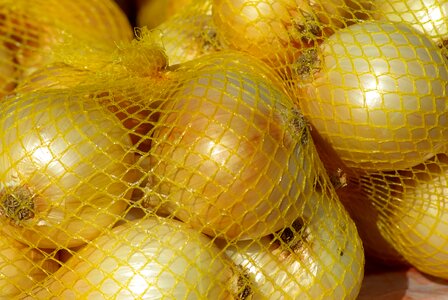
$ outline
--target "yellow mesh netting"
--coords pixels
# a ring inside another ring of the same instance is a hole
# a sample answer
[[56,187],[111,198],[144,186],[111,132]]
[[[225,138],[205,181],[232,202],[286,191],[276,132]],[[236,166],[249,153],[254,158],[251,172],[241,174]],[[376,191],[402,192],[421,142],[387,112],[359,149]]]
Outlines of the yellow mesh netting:
[[357,299],[364,275],[365,256],[389,265],[411,265],[428,274],[447,279],[448,247],[445,202],[447,159],[446,155],[448,78],[446,1],[292,1],[244,0],[136,1],[136,30],[116,3],[108,0],[84,1],[4,1],[0,1],[0,68],[1,72],[0,141],[0,299]]

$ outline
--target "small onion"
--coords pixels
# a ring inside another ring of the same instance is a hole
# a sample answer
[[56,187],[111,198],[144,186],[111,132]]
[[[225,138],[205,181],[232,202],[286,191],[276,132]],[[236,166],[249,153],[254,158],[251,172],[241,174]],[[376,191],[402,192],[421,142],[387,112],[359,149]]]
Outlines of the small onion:
[[261,299],[356,299],[360,289],[364,273],[364,254],[362,244],[355,225],[337,199],[317,191],[308,199],[304,210],[297,222],[274,235],[255,240],[225,244],[221,241],[217,241],[231,259],[245,271],[253,282],[253,293]]
[[59,268],[59,262],[55,257],[54,253],[48,253],[43,250],[27,246],[18,242],[2,233],[0,237],[0,299],[12,299],[25,289],[32,288],[37,282],[41,281],[54,272]]
[[134,163],[134,155],[129,152],[131,145],[130,137],[117,118],[92,99],[57,90],[39,93],[32,93],[5,100],[2,104],[0,114],[0,126],[2,130],[0,134],[0,219],[7,233],[31,245],[45,248],[70,247],[85,243],[99,234],[106,227],[113,224],[126,208],[127,202],[131,195],[133,182],[137,180],[137,173],[132,171],[130,166]]
[[161,32],[164,47],[169,60],[170,65],[180,64],[200,57],[207,54],[219,51],[223,48],[216,37],[216,29],[213,23],[209,7],[205,7],[191,7],[191,9],[177,15],[156,28]]
[[290,98],[277,85],[277,80],[263,64],[251,57],[235,52],[221,52],[194,61],[179,70],[179,86],[160,109],[161,116],[153,131],[150,156],[152,164],[149,169],[152,177],[148,185],[149,195],[145,206],[163,206],[180,219],[207,234],[233,239],[258,237],[271,233],[292,222],[300,210],[301,197],[312,188],[318,159],[306,123]]
[[236,297],[247,288],[241,284],[239,271],[233,264],[208,237],[175,220],[156,217],[149,217],[142,220],[130,222],[116,227],[109,232],[93,241],[74,254],[53,276],[32,290],[25,293],[20,299],[162,299],[245,299]]
[[194,0],[137,0],[136,20],[137,26],[142,27],[146,26],[148,29],[152,29],[166,22],[169,22],[171,18],[187,9],[190,3],[198,2],[197,0],[193,1]]
[[350,26],[337,32],[329,38],[318,48],[307,52],[298,62],[296,78],[297,98],[304,114],[315,128],[318,135],[332,147],[347,167],[359,170],[390,170],[406,168],[419,164],[441,150],[448,139],[448,107],[447,103],[448,87],[448,64],[440,49],[427,37],[408,25],[376,21],[368,21]]
[[448,41],[448,0],[375,0],[373,3],[375,15],[374,18],[381,20],[388,20],[401,23],[405,22],[410,24],[415,28],[423,33],[440,46]]

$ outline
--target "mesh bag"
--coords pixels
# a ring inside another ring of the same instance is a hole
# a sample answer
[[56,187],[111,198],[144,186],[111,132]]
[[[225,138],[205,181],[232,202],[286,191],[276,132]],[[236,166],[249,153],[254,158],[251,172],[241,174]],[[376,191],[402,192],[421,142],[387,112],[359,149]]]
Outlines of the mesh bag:
[[[55,4],[43,12],[37,6],[4,2],[5,16],[35,16],[5,23],[5,68],[12,67],[0,108],[0,217],[2,240],[0,252],[0,299],[357,299],[363,279],[365,255],[389,264],[409,264],[429,274],[446,278],[446,246],[444,205],[447,109],[446,2],[419,3],[342,1],[331,2],[194,0],[169,10],[168,2],[151,1],[148,9],[149,21],[141,17],[133,39],[128,22],[113,3],[96,1],[91,3]],[[30,34],[18,24],[26,28],[43,27]],[[420,15],[420,11],[438,11],[436,15]]]
[[[340,202],[318,155],[307,124],[299,109],[288,95],[283,82],[267,65],[249,55],[231,50],[223,51],[170,67],[155,34],[142,30],[139,38],[108,53],[109,65],[96,69],[97,61],[84,71],[66,62],[47,65],[23,82],[15,95],[2,100],[1,173],[1,218],[3,235],[37,251],[57,252],[55,260],[61,267],[33,280],[34,286],[16,286],[14,281],[8,281],[21,298],[133,298],[242,299],[284,297],[315,299],[328,297],[354,299],[358,293],[363,275],[364,253],[355,225]],[[103,54],[92,49],[92,57]],[[18,275],[28,276],[27,269]]]

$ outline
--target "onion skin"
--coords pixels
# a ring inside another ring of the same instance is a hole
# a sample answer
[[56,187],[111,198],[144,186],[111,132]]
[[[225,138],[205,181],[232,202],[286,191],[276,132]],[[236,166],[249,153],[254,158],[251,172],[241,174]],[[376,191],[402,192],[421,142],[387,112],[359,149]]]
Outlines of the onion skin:
[[436,44],[441,45],[445,44],[448,40],[448,1],[444,0],[376,0],[373,2],[374,10],[374,18],[380,20],[387,20],[395,22],[404,22],[410,24],[415,28],[420,31],[433,40]]
[[447,61],[438,47],[428,38],[408,25],[376,21],[367,21],[340,30],[325,41],[317,51],[307,53],[312,56],[309,60],[302,58],[301,63],[308,62],[310,65],[300,65],[295,84],[297,91],[297,100],[305,115],[321,137],[335,151],[346,167],[360,171],[393,170],[415,166],[437,153],[445,146],[448,136],[446,99],[448,92],[448,74]]
[[23,294],[18,299],[106,299],[159,299],[163,298],[176,299],[234,299],[233,292],[238,292],[236,282],[238,275],[231,261],[223,255],[218,247],[213,244],[209,238],[175,220],[156,217],[146,217],[148,218],[127,223],[114,228],[111,232],[99,237],[80,250],[71,258],[50,278],[41,285]]
[[58,90],[39,93],[25,94],[19,97],[5,100],[1,107],[0,120],[1,131],[0,136],[0,220],[8,233],[18,239],[33,246],[46,248],[69,247],[78,246],[99,235],[104,228],[112,225],[127,207],[127,201],[131,196],[133,186],[139,175],[130,168],[135,160],[134,155],[128,150],[132,147],[130,139],[118,119],[96,102],[80,94],[78,96]]
[[263,76],[264,64],[240,53],[229,52],[204,57],[179,70],[179,87],[160,110],[161,116],[153,131],[150,156],[152,165],[149,169],[152,177],[148,185],[149,191],[145,206],[150,207],[163,206],[180,219],[206,234],[231,239],[244,239],[258,237],[274,232],[292,221],[300,211],[302,194],[311,189],[315,174],[314,164],[319,161],[306,124],[290,98],[277,87],[275,81]]
[[296,228],[292,225],[270,237],[264,237],[257,240],[241,241],[227,244],[217,241],[231,259],[245,271],[253,282],[254,299],[356,299],[360,289],[364,274],[364,251],[356,227],[334,193],[327,194],[317,191],[309,197],[305,208],[298,221],[302,225]]
[[0,299],[12,299],[26,289],[32,288],[36,283],[43,280],[49,275],[55,272],[60,266],[54,254],[55,253],[48,253],[43,250],[27,246],[16,241],[2,232],[0,238]]

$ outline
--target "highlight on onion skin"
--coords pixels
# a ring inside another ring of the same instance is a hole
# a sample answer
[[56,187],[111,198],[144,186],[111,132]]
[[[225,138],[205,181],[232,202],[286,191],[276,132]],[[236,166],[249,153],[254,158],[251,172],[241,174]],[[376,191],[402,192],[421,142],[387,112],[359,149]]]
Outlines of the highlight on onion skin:
[[30,247],[18,242],[1,231],[0,242],[0,299],[12,299],[26,289],[31,288],[36,284],[55,272],[60,267],[56,251],[50,252],[40,249]]
[[130,150],[132,146],[129,136],[117,118],[98,103],[86,97],[57,90],[31,93],[6,100],[2,103],[0,115],[0,125],[2,129],[0,136],[0,220],[5,232],[24,243],[43,248],[73,247],[84,244],[102,232],[106,227],[111,226],[127,207],[127,201],[131,196],[133,186],[140,175],[131,168],[136,159]]
[[250,286],[246,286],[238,269],[209,238],[178,220],[149,216],[143,219],[128,222],[114,228],[109,232],[99,237],[81,249],[66,262],[52,277],[38,285],[33,289],[22,294],[20,299],[47,299],[51,297],[59,297],[65,299],[109,298],[128,299],[159,299],[163,298],[176,299],[250,299],[241,296],[250,294]]
[[149,209],[162,207],[193,227],[209,235],[230,239],[244,239],[258,237],[274,232],[292,221],[301,209],[302,194],[311,189],[315,174],[315,164],[319,161],[309,134],[307,124],[289,97],[277,86],[276,76],[269,80],[271,73],[263,73],[265,65],[250,57],[236,52],[220,53],[199,59],[178,70],[179,86],[160,108],[160,119],[153,129],[151,150],[149,154],[151,162],[150,170],[151,178],[148,184],[148,194],[144,202]]
[[387,20],[402,23],[407,23],[423,33],[433,40],[438,45],[444,45],[448,40],[448,25],[447,21],[448,17],[448,1],[444,0],[375,0],[373,3],[373,18],[380,20]]
[[379,219],[378,226],[384,237],[409,263],[422,272],[444,279],[448,279],[448,215],[446,199],[448,188],[448,158],[446,154],[438,154],[438,155],[415,167],[394,172],[372,174],[363,178],[362,185],[365,191],[374,203],[379,213]]
[[247,272],[247,276],[253,283],[254,297],[258,299],[356,299],[360,289],[364,274],[364,253],[362,244],[354,224],[330,187],[326,192],[317,189],[313,194],[308,196],[304,209],[296,221],[287,227],[271,235],[254,240],[240,241],[227,244],[220,240],[215,241],[234,262]]
[[321,46],[306,53],[296,64],[296,76],[292,83],[296,91],[296,98],[304,114],[324,141],[334,150],[347,168],[351,168],[361,172],[368,171],[401,169],[414,166],[426,160],[444,148],[448,137],[447,123],[448,109],[446,102],[448,74],[447,60],[443,55],[441,49],[427,37],[409,25],[379,21],[367,21],[338,31],[324,42]]

